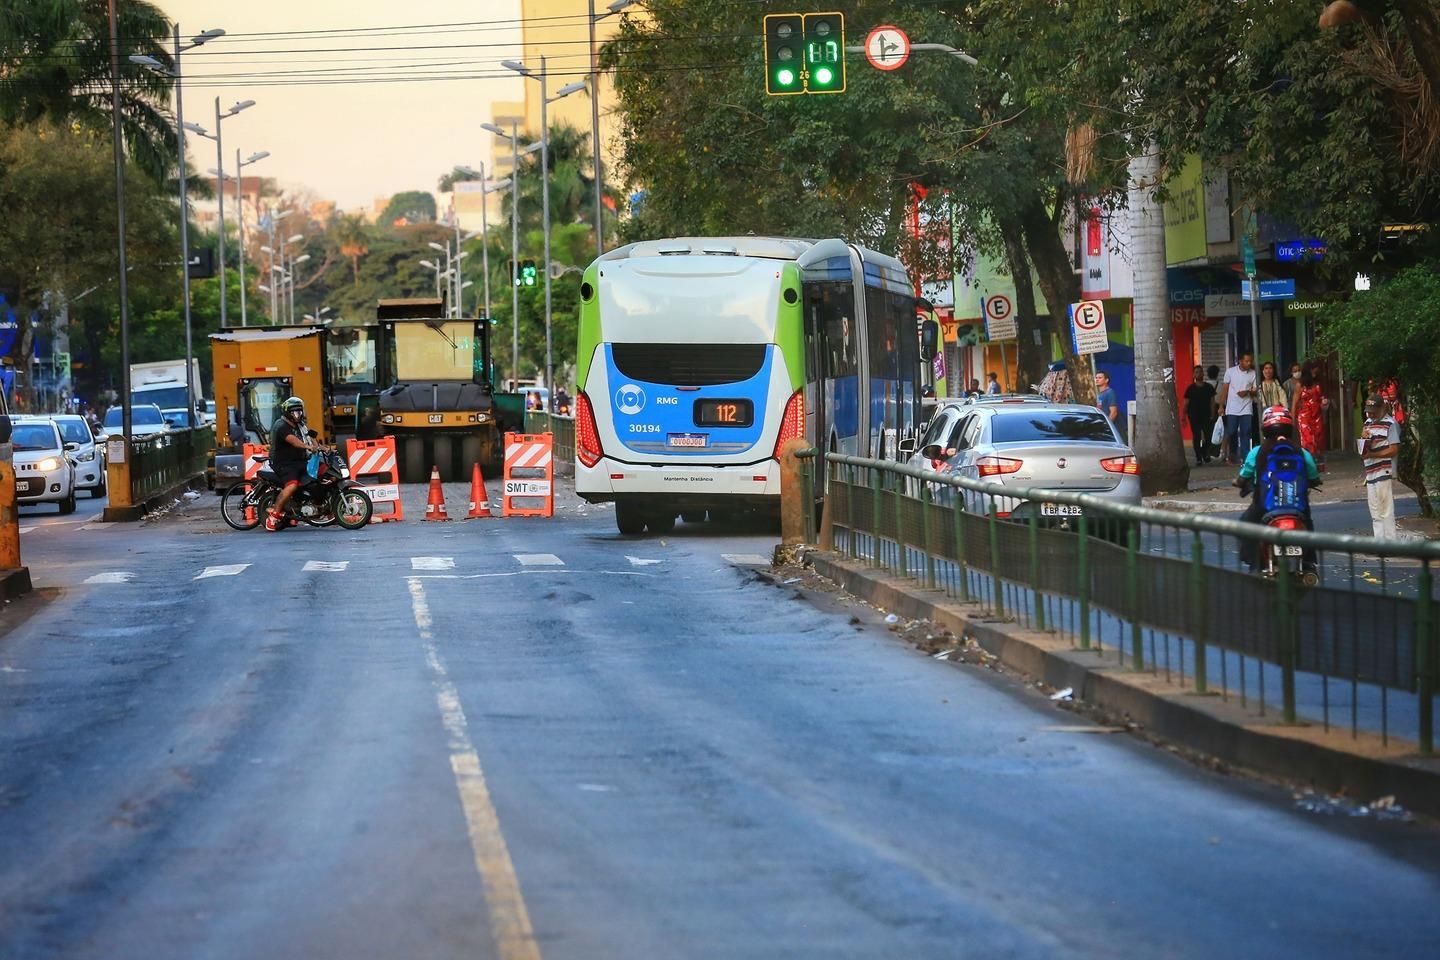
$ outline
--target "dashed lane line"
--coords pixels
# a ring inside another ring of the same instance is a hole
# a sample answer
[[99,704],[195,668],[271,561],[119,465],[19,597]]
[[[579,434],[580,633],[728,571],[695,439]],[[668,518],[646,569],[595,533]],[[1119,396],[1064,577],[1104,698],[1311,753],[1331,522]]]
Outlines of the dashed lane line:
[[413,570],[434,571],[455,569],[455,562],[453,557],[411,556],[411,565]]
[[134,572],[124,571],[114,571],[94,574],[82,582],[86,584],[121,584],[130,582],[135,576]]
[[306,562],[303,568],[303,572],[344,572],[348,569],[349,561],[325,561],[311,560]]
[[239,575],[252,565],[249,563],[208,566],[198,575],[192,579],[196,581],[209,578],[233,576]]
[[448,736],[451,766],[467,825],[475,865],[482,882],[489,923],[499,960],[542,960],[519,882],[477,753],[468,733],[468,723],[456,689],[447,672],[432,635],[433,622],[420,577],[409,577],[408,584],[414,618],[431,675],[437,703]]
[[639,567],[655,565],[662,563],[664,561],[657,559],[641,558],[627,555],[626,559],[632,566]]
[[513,555],[514,559],[524,566],[564,566],[564,562],[558,556],[548,553],[538,553],[536,554],[519,554]]

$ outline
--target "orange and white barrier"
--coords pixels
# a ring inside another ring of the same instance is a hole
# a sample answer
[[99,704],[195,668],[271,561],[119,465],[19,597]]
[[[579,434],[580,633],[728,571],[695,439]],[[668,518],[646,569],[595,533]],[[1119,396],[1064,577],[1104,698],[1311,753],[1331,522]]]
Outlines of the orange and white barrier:
[[527,516],[553,517],[553,435],[549,433],[541,434],[524,434],[506,433],[505,438],[505,449],[502,502],[502,517]]
[[268,446],[245,443],[243,447],[244,463],[243,480],[253,480],[262,467],[257,458],[268,457]]
[[388,503],[391,507],[389,512],[374,512],[371,522],[400,521],[404,519],[403,507],[400,496],[398,462],[394,436],[384,436],[377,440],[363,440],[349,439],[347,443],[347,458],[352,479],[363,485],[375,507]]

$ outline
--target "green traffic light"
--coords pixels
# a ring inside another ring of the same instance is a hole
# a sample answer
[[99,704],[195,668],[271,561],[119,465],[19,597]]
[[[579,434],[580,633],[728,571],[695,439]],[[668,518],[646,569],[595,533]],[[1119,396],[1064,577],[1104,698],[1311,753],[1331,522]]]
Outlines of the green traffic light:
[[782,69],[776,72],[776,80],[779,85],[783,87],[792,87],[796,80],[796,76],[793,70],[786,69]]
[[818,67],[815,72],[815,79],[818,86],[827,86],[832,82],[834,78],[832,70],[827,67]]

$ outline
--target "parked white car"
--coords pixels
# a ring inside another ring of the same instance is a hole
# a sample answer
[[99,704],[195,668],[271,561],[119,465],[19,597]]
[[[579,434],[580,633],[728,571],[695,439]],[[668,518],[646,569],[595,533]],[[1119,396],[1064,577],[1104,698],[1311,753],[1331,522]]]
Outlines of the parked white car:
[[70,514],[76,510],[75,468],[65,450],[59,427],[49,419],[37,417],[12,417],[13,462],[16,476],[17,501],[20,505],[56,503],[61,514]]
[[57,414],[50,417],[60,429],[65,450],[75,465],[77,489],[86,491],[93,498],[106,496],[106,469],[102,446],[92,432],[89,424],[83,416],[71,414]]

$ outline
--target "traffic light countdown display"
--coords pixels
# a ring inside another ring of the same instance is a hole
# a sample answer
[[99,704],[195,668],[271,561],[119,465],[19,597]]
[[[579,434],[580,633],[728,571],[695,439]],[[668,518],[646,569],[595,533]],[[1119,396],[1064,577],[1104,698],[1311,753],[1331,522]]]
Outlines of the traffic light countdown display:
[[764,33],[767,94],[776,96],[810,94],[843,93],[846,88],[844,25],[844,14],[837,12],[801,14],[773,14],[764,16]]

